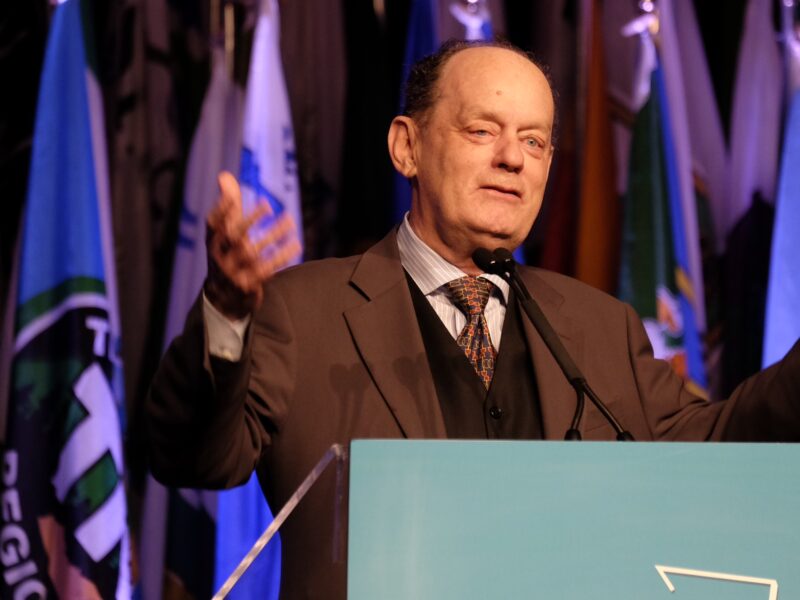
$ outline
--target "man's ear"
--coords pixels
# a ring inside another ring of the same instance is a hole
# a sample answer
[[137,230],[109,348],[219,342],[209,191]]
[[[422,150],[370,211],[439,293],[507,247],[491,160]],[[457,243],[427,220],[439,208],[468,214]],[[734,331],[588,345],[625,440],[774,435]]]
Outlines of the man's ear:
[[388,150],[395,169],[406,178],[410,179],[416,176],[417,170],[415,148],[418,133],[415,122],[408,116],[396,116],[391,123],[388,135]]

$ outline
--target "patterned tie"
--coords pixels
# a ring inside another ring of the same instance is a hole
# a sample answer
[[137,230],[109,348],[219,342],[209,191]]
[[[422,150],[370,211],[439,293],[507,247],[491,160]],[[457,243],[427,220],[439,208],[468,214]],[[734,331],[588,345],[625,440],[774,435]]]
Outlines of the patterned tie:
[[489,330],[484,314],[484,309],[489,298],[493,285],[484,279],[471,276],[466,276],[448,283],[447,287],[455,304],[466,316],[467,322],[457,338],[457,343],[463,350],[483,384],[488,389],[493,376],[496,354],[491,342]]

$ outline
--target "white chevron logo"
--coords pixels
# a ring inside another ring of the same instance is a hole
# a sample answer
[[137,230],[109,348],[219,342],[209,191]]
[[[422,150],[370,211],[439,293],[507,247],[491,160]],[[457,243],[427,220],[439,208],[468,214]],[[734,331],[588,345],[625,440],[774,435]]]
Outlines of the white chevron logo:
[[675,587],[667,574],[735,582],[767,586],[769,587],[769,595],[768,600],[778,600],[778,584],[777,580],[717,572],[690,569],[660,565],[655,565],[655,567],[670,592],[675,592]]

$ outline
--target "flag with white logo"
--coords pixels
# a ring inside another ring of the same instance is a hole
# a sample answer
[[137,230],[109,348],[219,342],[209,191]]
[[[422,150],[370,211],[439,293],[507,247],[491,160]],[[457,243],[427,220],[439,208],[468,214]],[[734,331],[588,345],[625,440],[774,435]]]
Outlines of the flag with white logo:
[[[293,128],[279,45],[280,25],[277,0],[261,0],[251,57],[245,104],[239,179],[242,191],[243,212],[250,213],[260,202],[268,201],[276,218],[287,210],[298,226],[299,241],[302,245],[302,219]],[[269,217],[263,221],[264,226],[270,221]],[[253,235],[259,236],[258,226]]]
[[79,0],[67,0],[54,10],[40,85],[25,213],[22,224],[7,437],[2,469],[3,509],[2,597],[130,598],[129,554],[122,446],[123,409],[119,335],[102,100],[92,64],[93,54],[86,15]]

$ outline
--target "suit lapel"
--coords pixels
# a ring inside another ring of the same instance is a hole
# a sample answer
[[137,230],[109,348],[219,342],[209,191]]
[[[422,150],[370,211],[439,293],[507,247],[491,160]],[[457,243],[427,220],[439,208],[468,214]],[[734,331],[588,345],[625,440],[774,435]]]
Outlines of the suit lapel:
[[345,311],[345,318],[356,345],[369,372],[405,436],[409,438],[434,437],[445,437],[445,427],[428,362],[409,291],[400,262],[394,231],[386,238],[363,255],[352,275],[351,282],[367,299],[365,303]]
[[[528,319],[523,316],[525,334],[530,344],[531,356],[536,377],[542,413],[544,438],[549,439],[562,439],[570,425],[576,404],[575,392],[566,379],[563,373],[540,336]],[[532,269],[522,269],[521,274],[532,296],[538,303],[567,350],[580,369],[583,362],[583,336],[572,320],[562,314],[560,310],[564,300],[562,296],[540,278]]]

